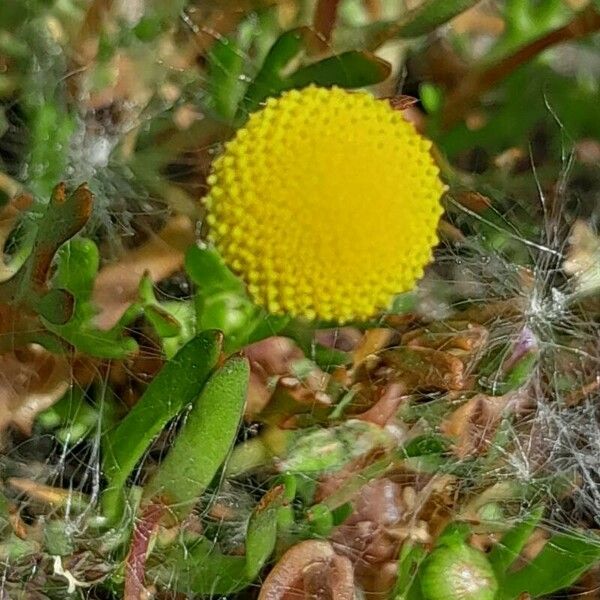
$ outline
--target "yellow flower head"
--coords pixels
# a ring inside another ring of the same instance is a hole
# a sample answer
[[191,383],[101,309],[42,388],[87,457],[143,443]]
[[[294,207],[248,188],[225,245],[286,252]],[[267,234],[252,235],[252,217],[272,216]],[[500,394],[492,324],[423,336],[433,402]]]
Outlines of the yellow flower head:
[[340,321],[365,318],[388,306],[393,295],[413,288],[431,257],[432,247],[437,243],[436,228],[442,211],[440,200],[443,189],[438,170],[429,152],[431,143],[419,136],[408,122],[386,102],[365,93],[352,93],[337,88],[327,89],[312,87],[287,92],[277,99],[268,99],[265,108],[253,114],[214,163],[207,200],[209,236],[230,268],[244,279],[253,299],[272,313]]

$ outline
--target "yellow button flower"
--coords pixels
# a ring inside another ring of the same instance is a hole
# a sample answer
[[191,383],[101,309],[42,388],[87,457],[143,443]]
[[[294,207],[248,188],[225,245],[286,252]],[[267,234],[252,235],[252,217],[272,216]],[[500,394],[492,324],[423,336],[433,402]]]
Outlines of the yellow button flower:
[[429,151],[431,143],[423,138],[389,104],[366,93],[311,87],[286,92],[252,115],[214,162],[207,199],[209,236],[229,267],[243,278],[254,301],[272,313],[345,322],[369,317],[387,307],[395,294],[412,289],[431,258],[432,248],[437,243],[436,228],[442,212],[440,198],[444,187]]

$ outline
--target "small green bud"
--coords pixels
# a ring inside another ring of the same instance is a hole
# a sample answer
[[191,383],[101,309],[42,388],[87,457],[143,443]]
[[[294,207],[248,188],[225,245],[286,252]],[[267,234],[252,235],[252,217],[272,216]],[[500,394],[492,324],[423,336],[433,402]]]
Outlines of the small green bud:
[[377,448],[387,448],[392,444],[393,440],[388,432],[380,427],[365,421],[351,419],[339,425],[328,428],[316,428],[307,432],[295,442],[289,451],[287,456],[281,460],[278,466],[281,472],[296,473],[304,473],[331,472],[339,469],[353,460],[370,452]]
[[434,550],[424,562],[421,568],[421,590],[425,600],[494,600],[498,589],[498,584],[492,567],[484,553],[464,543],[460,542],[440,547]]
[[333,517],[331,512],[324,504],[317,504],[308,511],[307,517],[312,531],[317,535],[325,537],[330,534],[333,527]]

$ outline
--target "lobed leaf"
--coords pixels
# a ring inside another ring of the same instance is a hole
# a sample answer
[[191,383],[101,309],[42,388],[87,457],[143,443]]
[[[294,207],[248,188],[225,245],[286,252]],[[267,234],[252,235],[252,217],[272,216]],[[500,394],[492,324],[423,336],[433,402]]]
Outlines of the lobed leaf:
[[253,303],[247,296],[243,282],[232,273],[215,250],[193,246],[186,254],[185,265],[186,271],[197,287],[195,299],[196,323],[199,330],[218,329],[224,332],[227,350],[232,352],[245,345],[274,335],[288,323],[290,317],[285,317],[270,315]]
[[19,271],[11,278],[0,284],[0,293],[7,302],[12,302],[39,314],[52,324],[64,324],[71,318],[74,308],[74,301],[71,293],[59,288],[48,290],[48,281],[51,264],[60,247],[82,229],[91,215],[93,199],[92,195],[85,185],[81,185],[71,194],[67,195],[65,183],[61,183],[54,188],[52,195],[34,239],[31,253]]
[[118,359],[126,357],[137,350],[137,344],[131,337],[123,337],[124,322],[109,330],[101,330],[93,325],[92,320],[97,311],[91,301],[94,282],[99,266],[99,253],[95,243],[88,239],[80,238],[66,243],[58,252],[56,273],[53,278],[53,285],[70,293],[76,302],[72,317],[64,324],[51,323],[47,318],[45,324],[48,329],[68,342],[80,351],[96,357]]

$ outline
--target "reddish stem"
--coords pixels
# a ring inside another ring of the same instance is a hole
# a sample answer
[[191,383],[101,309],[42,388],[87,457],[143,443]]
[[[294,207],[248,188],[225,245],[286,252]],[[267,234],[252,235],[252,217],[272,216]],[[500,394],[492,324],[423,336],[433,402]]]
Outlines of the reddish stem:
[[583,37],[600,29],[600,13],[591,6],[577,15],[571,22],[560,28],[552,31],[520,48],[515,52],[488,68],[474,72],[463,80],[461,84],[450,95],[444,107],[444,126],[448,128],[463,119],[466,112],[478,99],[484,93],[519,67],[550,47],[568,41]]
[[145,568],[149,545],[153,535],[157,529],[161,518],[165,510],[164,504],[150,504],[143,511],[135,526],[132,536],[129,552],[126,559],[125,570],[125,575],[124,600],[144,600],[145,594],[144,580]]
[[323,46],[327,46],[331,40],[332,34],[336,21],[338,8],[341,0],[318,0],[314,15],[313,26],[316,33]]
[[381,18],[381,0],[364,0],[365,7],[369,14],[371,18],[375,20]]

